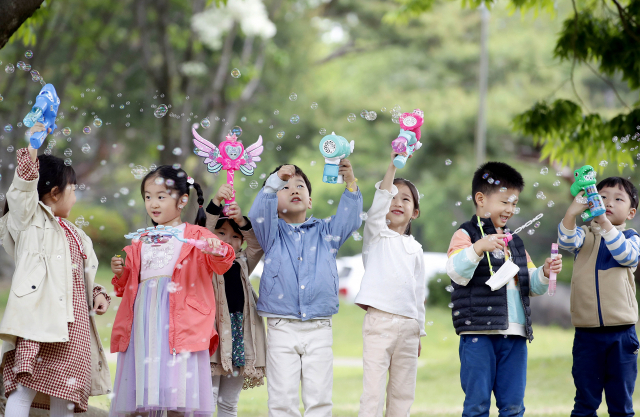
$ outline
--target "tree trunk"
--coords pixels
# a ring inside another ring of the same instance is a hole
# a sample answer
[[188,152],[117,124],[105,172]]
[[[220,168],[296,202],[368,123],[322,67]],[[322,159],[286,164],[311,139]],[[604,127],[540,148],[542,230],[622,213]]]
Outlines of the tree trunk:
[[0,49],[2,49],[7,43],[10,38],[18,29],[40,6],[43,0],[0,0]]

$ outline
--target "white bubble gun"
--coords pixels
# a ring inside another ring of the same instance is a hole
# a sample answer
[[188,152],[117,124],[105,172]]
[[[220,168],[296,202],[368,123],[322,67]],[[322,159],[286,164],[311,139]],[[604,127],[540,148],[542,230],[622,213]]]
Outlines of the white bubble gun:
[[[550,271],[549,276],[548,296],[552,296],[555,294],[557,281],[556,278],[556,274],[557,273]],[[558,255],[558,244],[556,243],[552,243],[551,250],[551,257],[553,260],[557,259]]]

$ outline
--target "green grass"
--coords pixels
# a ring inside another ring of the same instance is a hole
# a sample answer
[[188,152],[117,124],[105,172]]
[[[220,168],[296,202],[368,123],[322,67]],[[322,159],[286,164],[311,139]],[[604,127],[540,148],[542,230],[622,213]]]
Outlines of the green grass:
[[[422,339],[423,347],[418,369],[416,397],[411,416],[457,416],[461,415],[464,398],[459,381],[458,337],[453,330],[449,309],[427,308],[426,321],[434,323],[426,328],[427,336]],[[528,376],[525,403],[527,416],[564,416],[569,415],[573,405],[574,389],[571,373],[572,358],[571,353],[573,331],[554,327],[534,326],[535,341],[529,345]],[[362,352],[362,339],[361,330],[364,311],[355,306],[343,304],[338,315],[333,318],[334,342],[334,356],[339,359],[334,367],[333,416],[356,416],[362,391],[362,369],[359,365]],[[249,416],[267,416],[267,390],[265,386],[241,392],[238,415]],[[104,345],[108,349],[112,324],[115,316],[115,308],[120,302],[120,298],[113,297],[112,307],[105,315],[96,317]],[[111,290],[111,273],[106,269],[100,269],[96,281]],[[107,409],[109,400],[104,396],[90,398],[90,404]],[[606,416],[606,404],[599,410],[599,415]],[[112,379],[115,375],[115,363],[110,363]],[[640,395],[636,390],[635,402],[640,405]],[[6,289],[0,293],[0,300],[6,299]],[[491,415],[497,414],[494,400]]]

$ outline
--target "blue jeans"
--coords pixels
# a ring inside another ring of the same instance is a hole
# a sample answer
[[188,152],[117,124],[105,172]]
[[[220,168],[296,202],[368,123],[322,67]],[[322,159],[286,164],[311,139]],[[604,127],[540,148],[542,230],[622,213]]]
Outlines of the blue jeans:
[[634,415],[632,397],[634,390],[637,373],[637,353],[639,344],[634,325],[626,329],[602,333],[576,328],[573,349],[573,362],[572,373],[576,390],[575,404],[571,416],[580,417],[595,417],[602,400],[602,392],[605,392],[609,415],[613,417]]
[[515,416],[523,416],[525,409],[523,401],[526,383],[527,355],[526,338],[518,336],[488,335],[461,335],[460,339],[459,354],[461,363],[460,374],[461,385],[465,395],[463,417],[488,417],[491,404],[491,393],[494,393],[500,417]]

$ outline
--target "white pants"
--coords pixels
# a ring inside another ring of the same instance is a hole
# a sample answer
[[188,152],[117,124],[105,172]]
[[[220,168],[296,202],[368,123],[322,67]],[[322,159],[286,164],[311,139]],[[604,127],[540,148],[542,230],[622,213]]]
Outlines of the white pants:
[[213,397],[214,403],[217,407],[217,417],[237,417],[237,407],[244,380],[244,376],[240,374],[238,376],[226,375],[222,376],[220,375],[212,376]]
[[305,321],[274,318],[268,318],[267,355],[266,375],[267,377],[269,417],[300,417],[299,404],[299,392],[300,388],[306,417],[331,417],[332,407],[333,361],[331,320],[313,320]]
[[363,323],[363,392],[360,403],[359,417],[381,417],[383,413],[383,408],[385,393],[385,384],[388,376],[386,411],[386,417],[408,417],[414,400],[417,374],[418,352],[420,337],[420,326],[417,320],[385,312],[369,307]]

